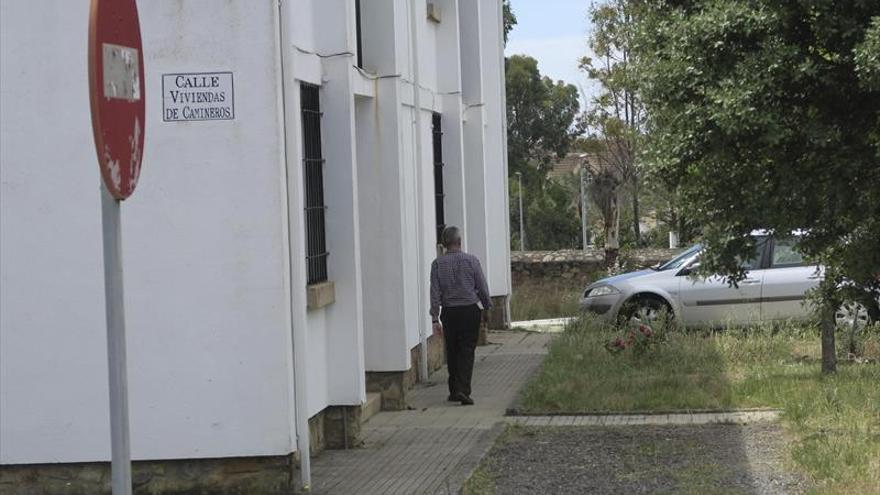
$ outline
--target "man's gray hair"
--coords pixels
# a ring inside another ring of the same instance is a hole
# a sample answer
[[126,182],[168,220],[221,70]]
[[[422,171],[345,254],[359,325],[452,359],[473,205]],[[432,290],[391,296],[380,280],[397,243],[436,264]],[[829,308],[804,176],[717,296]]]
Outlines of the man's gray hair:
[[455,226],[446,226],[441,235],[441,243],[446,249],[461,242],[461,238],[460,229]]

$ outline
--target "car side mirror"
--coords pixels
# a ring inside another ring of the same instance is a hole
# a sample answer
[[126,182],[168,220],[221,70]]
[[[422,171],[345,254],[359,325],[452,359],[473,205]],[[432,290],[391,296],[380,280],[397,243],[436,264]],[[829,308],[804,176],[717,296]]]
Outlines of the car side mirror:
[[677,276],[685,276],[689,275],[694,272],[699,268],[700,264],[701,263],[697,262],[687,266],[681,269],[677,274]]

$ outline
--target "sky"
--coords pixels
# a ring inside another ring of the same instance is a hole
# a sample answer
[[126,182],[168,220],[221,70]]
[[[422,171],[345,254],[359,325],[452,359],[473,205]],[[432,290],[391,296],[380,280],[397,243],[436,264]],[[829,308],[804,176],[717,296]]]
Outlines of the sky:
[[[538,60],[538,66],[541,73],[555,80],[562,80],[579,88],[581,92],[589,95],[593,93],[592,85],[583,72],[577,68],[578,59],[586,54],[586,41],[590,26],[588,15],[590,0],[511,0],[511,7],[517,19],[517,23],[509,35],[509,39],[505,51],[505,55],[526,54]],[[581,103],[583,109],[583,95]]]

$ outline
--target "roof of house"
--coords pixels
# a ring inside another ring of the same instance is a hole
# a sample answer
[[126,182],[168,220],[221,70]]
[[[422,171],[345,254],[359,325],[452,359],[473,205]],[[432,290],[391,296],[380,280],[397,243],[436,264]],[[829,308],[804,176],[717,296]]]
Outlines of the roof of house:
[[547,172],[547,178],[556,179],[578,174],[585,159],[588,159],[589,154],[583,153],[568,153],[567,155],[553,164],[551,169]]
[[[569,153],[563,158],[554,163],[552,167],[547,173],[547,177],[551,179],[560,179],[579,174],[582,166],[586,163],[590,173],[595,174],[605,166],[602,159],[605,152],[597,153],[584,153],[576,152],[574,153]],[[606,162],[609,157],[605,156]]]

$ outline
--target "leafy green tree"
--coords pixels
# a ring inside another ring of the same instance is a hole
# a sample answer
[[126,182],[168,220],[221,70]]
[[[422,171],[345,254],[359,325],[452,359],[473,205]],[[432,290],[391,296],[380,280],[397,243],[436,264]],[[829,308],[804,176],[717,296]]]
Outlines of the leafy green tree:
[[[509,176],[513,179],[517,173],[522,173],[524,197],[527,205],[525,209],[527,249],[550,249],[549,245],[556,245],[557,236],[551,236],[546,243],[543,234],[550,231],[540,228],[533,232],[532,227],[540,225],[530,220],[530,215],[547,213],[546,206],[555,203],[554,199],[544,197],[555,192],[545,190],[547,186],[546,174],[555,160],[564,157],[576,137],[581,131],[576,121],[579,111],[578,92],[574,86],[542,76],[539,72],[536,59],[523,55],[513,55],[505,60],[506,74],[508,158]],[[512,231],[518,231],[518,216],[513,225]],[[542,206],[532,208],[533,202]],[[561,209],[559,215],[566,215]]]
[[527,207],[527,239],[531,250],[554,250],[570,248],[579,245],[581,241],[581,228],[576,204],[574,200],[575,196],[572,190],[564,184],[549,180],[545,184],[540,194],[532,198]]
[[[509,178],[511,186],[511,204],[512,246],[518,248],[519,216],[518,206],[519,183],[516,176],[521,173],[523,189],[526,249],[555,249],[574,246],[576,242],[570,242],[572,224],[577,225],[577,213],[571,211],[571,197],[563,200],[561,187],[546,181],[546,173],[554,161],[565,156],[575,139],[582,131],[577,118],[580,112],[577,87],[540,75],[536,59],[523,55],[514,55],[505,59],[506,97]],[[505,40],[517,21],[508,0],[502,2]]]
[[[793,0],[785,3],[762,0],[643,0],[635,39],[641,95],[650,117],[648,151],[653,176],[679,192],[682,204],[701,227],[707,250],[701,262],[702,271],[726,274],[734,284],[745,275],[737,260],[748,258],[754,247],[748,232],[761,227],[781,234],[804,228],[799,247],[806,256],[827,266],[820,292],[824,373],[835,371],[833,310],[843,296],[867,298],[865,289],[877,291],[880,283],[874,275],[880,268],[880,66],[878,59],[880,2],[859,0]],[[848,295],[838,289],[846,278]]]
[[612,263],[620,246],[620,210],[624,191],[629,193],[632,208],[631,225],[636,244],[640,244],[640,206],[639,202],[641,173],[638,158],[638,150],[646,119],[645,111],[638,93],[637,81],[633,74],[633,62],[632,43],[635,25],[633,0],[606,0],[590,8],[593,30],[587,43],[595,58],[583,57],[579,66],[593,80],[599,82],[600,93],[589,103],[585,113],[585,121],[591,138],[602,143],[602,152],[597,154],[600,165],[593,183],[595,202],[604,215],[606,262]]
[[508,156],[510,174],[520,172],[532,182],[538,178],[543,179],[548,168],[555,159],[564,157],[575,137],[581,133],[575,122],[579,110],[578,93],[575,86],[559,81],[555,82],[539,73],[536,59],[523,55],[513,55],[505,60],[508,130]]
[[516,17],[512,10],[509,0],[503,0],[502,6],[503,12],[503,30],[504,42],[506,46],[508,39],[509,33],[517,23]]

